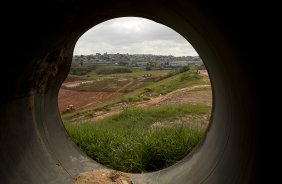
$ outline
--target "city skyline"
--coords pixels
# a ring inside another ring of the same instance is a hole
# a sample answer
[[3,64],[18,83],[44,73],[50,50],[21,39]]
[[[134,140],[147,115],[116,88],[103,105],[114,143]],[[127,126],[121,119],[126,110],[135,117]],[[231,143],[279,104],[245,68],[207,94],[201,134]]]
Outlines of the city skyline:
[[109,20],[95,26],[82,35],[78,41],[75,47],[74,51],[74,55],[87,55],[99,53],[118,54],[116,53],[125,54],[143,54],[183,56],[198,56],[198,54],[188,41],[179,34],[170,28],[166,26],[147,19],[135,17],[123,17]]

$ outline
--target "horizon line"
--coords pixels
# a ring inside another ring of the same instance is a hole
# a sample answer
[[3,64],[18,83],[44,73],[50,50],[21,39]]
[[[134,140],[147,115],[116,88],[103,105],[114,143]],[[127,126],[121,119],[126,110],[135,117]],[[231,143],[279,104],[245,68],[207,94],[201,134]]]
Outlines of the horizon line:
[[104,54],[108,54],[108,55],[112,54],[113,56],[113,54],[117,55],[115,54],[126,55],[146,55],[161,56],[166,56],[181,57],[185,57],[189,56],[194,57],[199,57],[199,55],[186,55],[176,56],[171,54],[167,55],[163,55],[159,54],[161,55],[155,54],[138,54],[122,53],[106,53],[108,52],[100,53],[98,52],[94,54],[73,54],[73,56],[80,56],[84,55],[82,56],[92,55],[96,55],[97,53],[102,55]]

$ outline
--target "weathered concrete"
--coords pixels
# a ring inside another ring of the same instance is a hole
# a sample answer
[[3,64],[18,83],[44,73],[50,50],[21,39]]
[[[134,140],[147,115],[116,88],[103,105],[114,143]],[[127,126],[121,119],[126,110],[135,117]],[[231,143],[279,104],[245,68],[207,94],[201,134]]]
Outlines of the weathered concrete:
[[[205,137],[194,152],[176,165],[158,172],[133,176],[134,183],[182,184],[191,183],[223,184],[232,183],[258,183],[258,159],[257,152],[259,136],[256,126],[260,116],[257,110],[257,87],[253,76],[257,76],[258,72],[250,69],[251,65],[247,56],[247,37],[245,31],[251,28],[245,19],[249,12],[240,6],[235,6],[225,9],[220,8],[215,4],[201,4],[178,0],[171,1],[123,0],[95,1],[56,0],[54,1],[40,1],[40,4],[15,3],[7,6],[15,14],[7,20],[2,21],[3,37],[2,45],[7,48],[1,57],[5,67],[1,66],[8,74],[1,73],[2,92],[0,98],[0,146],[0,183],[71,183],[73,179],[78,173],[101,166],[86,156],[71,142],[62,125],[57,105],[57,95],[61,84],[67,75],[70,67],[73,49],[77,40],[85,31],[101,22],[112,18],[124,16],[138,16],[148,18],[169,26],[181,34],[193,45],[200,55],[208,68],[213,86],[213,107],[211,123]],[[242,14],[233,19],[233,13]],[[239,26],[245,26],[244,31]]]

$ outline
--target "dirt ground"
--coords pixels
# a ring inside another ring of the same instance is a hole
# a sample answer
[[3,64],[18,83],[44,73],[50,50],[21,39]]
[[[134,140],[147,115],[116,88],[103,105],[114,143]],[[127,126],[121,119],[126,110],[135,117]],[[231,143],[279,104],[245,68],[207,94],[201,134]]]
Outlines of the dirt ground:
[[73,183],[76,184],[132,184],[131,180],[130,179],[130,174],[117,171],[109,169],[97,169],[99,170],[95,170],[82,173],[77,177],[75,182]]
[[212,102],[212,97],[211,86],[209,85],[198,85],[194,86],[180,89],[162,96],[157,97],[150,100],[149,101],[141,102],[138,106],[142,107],[151,106],[157,106],[167,104],[206,104],[210,106],[211,106]]
[[126,89],[129,86],[134,82],[133,79],[128,79],[131,81],[125,85],[118,89],[114,92],[98,91],[100,92],[88,91],[82,91],[74,88],[78,86],[78,85],[87,83],[91,83],[94,81],[79,80],[73,77],[67,77],[62,86],[59,92],[58,99],[58,104],[60,112],[61,113],[63,113],[69,105],[73,105],[73,106],[76,110],[79,109],[89,106],[94,106],[112,98],[123,95],[122,90]]
[[106,100],[122,95],[124,93],[114,92],[92,92],[73,90],[74,89],[61,88],[59,92],[58,100],[58,104],[60,112],[62,113],[68,106],[69,105],[73,105],[75,109],[79,109],[85,107],[99,104]]

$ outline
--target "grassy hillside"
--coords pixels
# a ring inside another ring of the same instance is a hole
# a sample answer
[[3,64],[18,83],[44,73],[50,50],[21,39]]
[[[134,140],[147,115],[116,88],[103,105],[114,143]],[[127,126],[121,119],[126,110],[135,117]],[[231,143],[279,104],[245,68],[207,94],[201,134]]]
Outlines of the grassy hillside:
[[[197,71],[193,69],[182,73],[177,73],[168,78],[164,77],[164,79],[156,81],[146,81],[136,89],[130,91],[122,96],[116,98],[102,103],[97,106],[84,109],[79,111],[80,112],[75,112],[68,114],[63,115],[62,118],[65,119],[75,116],[78,114],[82,115],[83,114],[91,114],[96,111],[101,109],[107,110],[108,106],[112,106],[113,104],[124,103],[130,103],[130,104],[146,100],[150,100],[150,99],[160,95],[164,95],[175,90],[190,86],[203,84],[207,84],[206,80],[204,80],[204,77],[195,72]],[[79,86],[85,88],[90,88],[94,89],[98,91],[102,89],[106,91],[106,89],[110,84],[114,84],[112,86],[121,84],[121,83],[125,81],[122,81],[118,84],[114,81],[121,78],[112,78],[102,77],[96,82],[91,84],[87,84],[87,86]],[[125,80],[128,83],[129,78],[125,77]],[[105,80],[109,80],[109,83],[102,82]],[[135,79],[133,84],[126,89],[131,87],[132,85],[136,84]],[[122,92],[126,92],[124,88]],[[110,89],[108,90],[113,90],[112,88]]]

